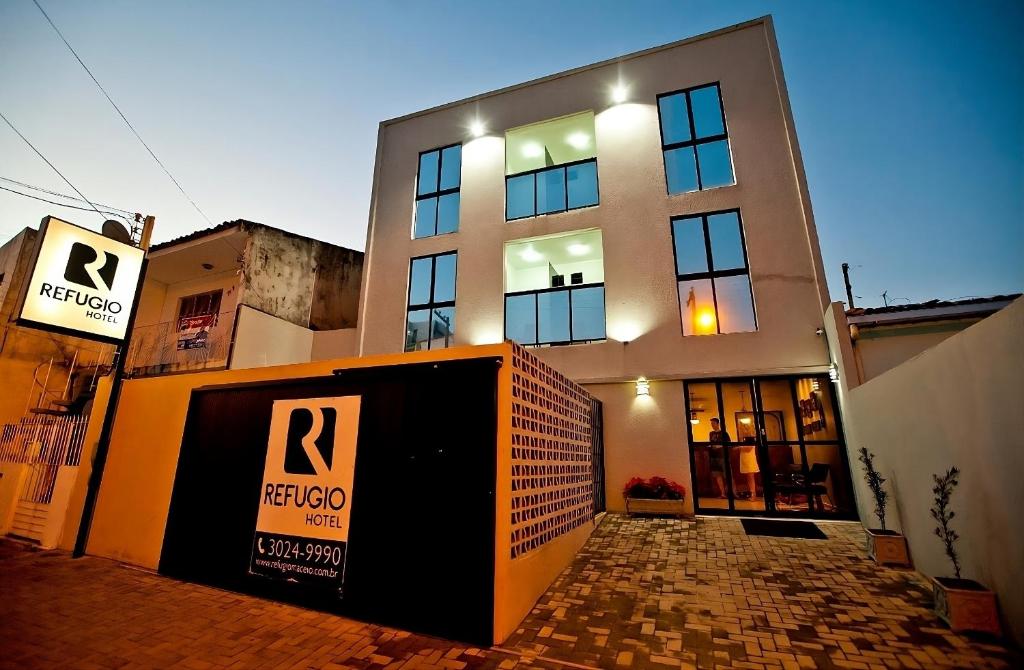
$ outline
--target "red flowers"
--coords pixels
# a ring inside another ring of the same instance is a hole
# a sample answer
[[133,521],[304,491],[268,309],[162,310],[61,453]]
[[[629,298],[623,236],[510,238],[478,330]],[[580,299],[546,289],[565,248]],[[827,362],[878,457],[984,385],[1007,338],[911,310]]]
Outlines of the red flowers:
[[680,484],[662,477],[655,476],[645,481],[642,477],[635,477],[629,480],[623,490],[624,497],[646,499],[679,500],[685,499],[686,489]]

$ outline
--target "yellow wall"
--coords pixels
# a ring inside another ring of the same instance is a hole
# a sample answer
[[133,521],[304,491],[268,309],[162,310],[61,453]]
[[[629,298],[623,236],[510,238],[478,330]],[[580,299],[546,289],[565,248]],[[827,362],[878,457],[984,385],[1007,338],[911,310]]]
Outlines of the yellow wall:
[[336,369],[492,356],[507,356],[511,349],[507,344],[429,352],[324,361],[284,366],[160,376],[125,381],[88,546],[87,553],[155,569],[158,565],[185,420],[191,391],[199,386],[268,380],[291,379],[329,374]]

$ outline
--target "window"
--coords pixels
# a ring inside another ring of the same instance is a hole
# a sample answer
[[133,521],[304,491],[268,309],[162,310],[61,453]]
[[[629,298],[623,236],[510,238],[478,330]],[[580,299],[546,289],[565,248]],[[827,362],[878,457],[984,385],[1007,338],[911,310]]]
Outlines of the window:
[[506,134],[506,221],[597,205],[599,201],[594,118],[593,112],[586,112],[510,130]]
[[458,144],[421,153],[419,157],[414,234],[414,239],[456,232],[459,225],[461,175],[461,145]]
[[457,252],[449,252],[442,254],[415,258],[411,260],[407,314],[405,351],[416,351],[449,347],[454,344],[455,322],[455,301]]
[[672,218],[672,230],[683,335],[700,335],[756,331],[756,322],[742,228],[738,210],[693,216]]
[[220,310],[222,295],[222,289],[188,296],[180,299],[178,314],[177,328],[180,330],[192,327],[194,320],[209,317],[204,321],[209,321],[209,325],[213,325]]
[[735,184],[719,83],[658,96],[658,103],[667,186],[669,195]]
[[573,344],[605,339],[605,305],[602,239],[599,229],[508,242],[505,247],[505,337],[525,345]]

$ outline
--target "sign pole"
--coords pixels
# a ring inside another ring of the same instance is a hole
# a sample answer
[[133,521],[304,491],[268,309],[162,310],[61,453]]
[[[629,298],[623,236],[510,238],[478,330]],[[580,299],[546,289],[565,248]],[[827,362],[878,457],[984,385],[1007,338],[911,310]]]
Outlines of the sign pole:
[[[119,401],[129,347],[140,302],[148,264],[148,257],[144,257],[135,295],[127,324],[125,338],[118,347],[111,382],[111,389],[97,446],[88,482],[85,501],[74,547],[71,557],[76,558],[84,557],[104,469],[108,454],[113,425]],[[140,247],[148,254],[149,242],[156,217],[146,216]]]

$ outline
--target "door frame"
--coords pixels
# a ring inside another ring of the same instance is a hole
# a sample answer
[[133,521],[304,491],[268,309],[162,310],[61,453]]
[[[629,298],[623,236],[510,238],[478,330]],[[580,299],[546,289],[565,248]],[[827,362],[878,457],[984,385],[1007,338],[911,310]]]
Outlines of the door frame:
[[[799,405],[795,381],[801,379],[817,378],[824,383],[832,384],[825,372],[816,374],[785,374],[683,379],[686,436],[695,514],[730,516],[748,516],[855,521],[859,519],[855,501],[851,471],[836,390],[829,393],[836,430],[836,440],[805,440],[802,424],[799,420]],[[728,508],[701,508],[698,492],[697,470],[692,425],[689,420],[692,415],[689,386],[693,384],[715,384],[716,411],[724,408],[722,383],[744,383],[751,392],[751,412],[755,415],[756,453],[763,474],[767,463],[770,471],[769,446],[799,446],[801,455],[801,471],[806,478],[808,471],[806,444],[836,445],[843,471],[830,473],[833,479],[841,477],[850,497],[849,510],[841,513],[821,511],[808,499],[808,510],[772,510],[775,500],[772,477],[762,475],[762,486],[765,510],[735,509],[735,492],[729,450],[738,446],[735,441],[725,447],[726,468],[725,477],[728,493]],[[763,381],[788,381],[797,431],[796,439],[788,439],[781,442],[764,440],[762,426],[764,411],[759,383]]]

